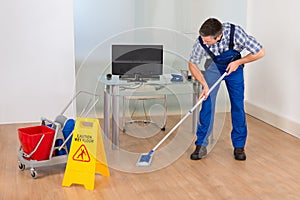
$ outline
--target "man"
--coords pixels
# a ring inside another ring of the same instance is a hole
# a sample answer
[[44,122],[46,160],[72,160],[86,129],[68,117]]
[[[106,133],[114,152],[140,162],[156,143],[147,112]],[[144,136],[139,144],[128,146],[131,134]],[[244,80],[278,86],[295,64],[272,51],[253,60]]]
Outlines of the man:
[[[231,138],[234,149],[233,153],[236,160],[246,160],[245,146],[247,135],[247,128],[244,107],[244,81],[243,72],[244,64],[260,59],[264,56],[264,50],[261,44],[253,37],[249,35],[239,26],[228,23],[222,23],[213,17],[205,21],[200,28],[199,33],[200,35],[195,42],[188,65],[191,73],[196,80],[199,81],[203,88],[199,98],[204,96],[205,100],[202,104],[202,107],[199,116],[199,122],[196,133],[197,137],[195,142],[196,148],[190,157],[193,160],[198,160],[207,155],[208,138],[212,131],[214,116],[216,96],[219,88],[219,84],[209,95],[208,93],[209,89],[223,73],[227,72],[227,76],[224,78],[229,95],[231,106],[232,129]],[[213,61],[205,72],[204,77],[196,64],[199,64],[204,56],[210,57]],[[242,58],[240,53],[245,49],[249,53]]]

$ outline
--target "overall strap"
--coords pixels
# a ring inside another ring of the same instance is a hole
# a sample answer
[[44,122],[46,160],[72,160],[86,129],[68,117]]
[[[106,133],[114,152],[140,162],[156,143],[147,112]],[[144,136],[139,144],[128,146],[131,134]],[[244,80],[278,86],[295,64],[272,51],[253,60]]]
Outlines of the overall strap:
[[234,36],[235,26],[233,24],[229,24],[231,25],[230,34],[229,49],[233,50],[234,44]]
[[209,55],[213,60],[215,56],[209,49],[206,45],[204,45],[203,41],[200,35],[198,38],[198,39],[201,45],[204,49]]

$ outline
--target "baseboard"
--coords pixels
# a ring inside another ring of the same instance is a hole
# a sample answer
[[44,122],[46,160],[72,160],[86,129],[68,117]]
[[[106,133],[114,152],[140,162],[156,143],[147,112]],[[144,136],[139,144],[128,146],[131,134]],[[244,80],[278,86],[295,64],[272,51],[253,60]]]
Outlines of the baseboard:
[[35,121],[20,121],[18,122],[0,122],[0,125],[5,125],[20,124],[37,124],[41,122]]
[[298,138],[300,138],[300,124],[290,120],[282,116],[280,116],[276,114],[266,110],[265,109],[252,104],[246,101],[245,104],[245,109],[246,113],[267,123],[281,130]]

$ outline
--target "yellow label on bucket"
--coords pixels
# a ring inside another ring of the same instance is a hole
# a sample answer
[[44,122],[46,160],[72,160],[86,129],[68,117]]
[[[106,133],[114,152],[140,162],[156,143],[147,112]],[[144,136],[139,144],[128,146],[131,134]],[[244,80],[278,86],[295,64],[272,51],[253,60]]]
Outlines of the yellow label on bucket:
[[70,151],[68,156],[68,160],[62,184],[64,186],[69,186],[74,183],[84,185],[85,189],[92,190],[94,189],[95,173],[98,173],[104,176],[110,176],[109,170],[107,164],[106,156],[103,143],[102,138],[99,122],[97,119],[85,118],[77,118],[75,126],[73,133],[71,146]]

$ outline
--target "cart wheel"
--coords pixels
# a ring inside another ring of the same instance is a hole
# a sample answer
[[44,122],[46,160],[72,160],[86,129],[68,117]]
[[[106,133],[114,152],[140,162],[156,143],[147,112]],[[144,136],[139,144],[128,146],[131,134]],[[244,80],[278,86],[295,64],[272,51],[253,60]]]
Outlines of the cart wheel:
[[19,166],[18,166],[21,171],[24,171],[25,169],[25,164],[21,163],[19,163]]
[[31,177],[35,179],[39,176],[38,175],[37,172],[33,169],[31,171]]

